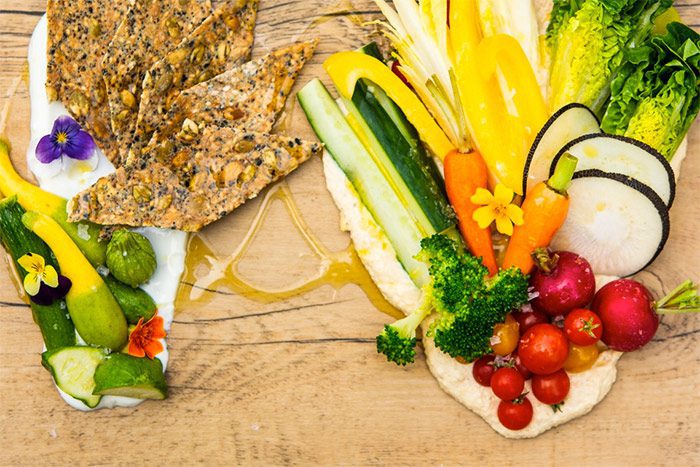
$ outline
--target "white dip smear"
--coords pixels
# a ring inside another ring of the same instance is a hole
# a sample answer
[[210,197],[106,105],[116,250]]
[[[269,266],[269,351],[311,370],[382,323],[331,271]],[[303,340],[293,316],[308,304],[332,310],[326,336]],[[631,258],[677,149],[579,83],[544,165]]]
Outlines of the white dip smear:
[[[530,380],[526,382],[525,391],[530,392],[529,398],[533,406],[533,420],[524,430],[512,431],[504,427],[497,418],[497,410],[499,401],[490,388],[479,385],[472,376],[472,365],[461,364],[435,347],[431,338],[423,338],[423,344],[428,365],[442,389],[468,408],[482,417],[495,431],[508,438],[531,438],[547,430],[587,413],[608,394],[616,378],[616,364],[622,353],[609,350],[603,351],[592,368],[580,373],[570,373],[571,388],[561,412],[554,412],[550,406],[540,403],[531,394]],[[327,187],[341,213],[341,229],[349,231],[358,255],[374,281],[387,300],[406,314],[412,312],[418,305],[420,293],[396,258],[395,252],[385,235],[361,201],[346,176],[328,153],[324,153],[323,162]],[[596,276],[597,288],[616,278],[609,276]],[[429,324],[430,319],[422,324],[424,332]]]
[[[50,133],[55,119],[60,115],[70,115],[60,102],[49,102],[45,90],[47,63],[46,51],[47,37],[47,22],[45,14],[36,26],[30,41],[28,52],[31,112],[31,138],[27,155],[28,166],[39,182],[41,188],[68,199],[93,184],[100,178],[115,171],[114,167],[100,150],[96,170],[87,172],[68,158],[64,170],[53,176],[49,177],[45,169],[35,156],[35,148],[41,137]],[[152,244],[157,258],[157,268],[151,280],[142,287],[154,300],[158,307],[158,312],[163,318],[166,331],[169,330],[173,319],[174,305],[180,277],[184,270],[187,234],[181,231],[152,228],[135,229],[148,238]],[[97,408],[130,407],[139,404],[144,400],[115,396],[103,396]],[[74,408],[85,411],[90,410],[80,401],[71,397],[57,388],[66,402]],[[168,353],[165,341],[163,341],[164,351],[156,357],[161,360],[165,371],[168,361]]]

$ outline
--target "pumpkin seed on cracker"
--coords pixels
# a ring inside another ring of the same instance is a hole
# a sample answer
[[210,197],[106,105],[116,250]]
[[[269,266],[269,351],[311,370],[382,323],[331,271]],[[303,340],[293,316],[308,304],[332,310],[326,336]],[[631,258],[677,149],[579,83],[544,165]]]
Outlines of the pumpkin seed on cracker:
[[174,49],[152,66],[145,76],[141,98],[134,143],[147,143],[157,123],[167,111],[171,103],[182,91],[223,72],[248,60],[252,49],[257,6],[257,0],[242,0],[238,3],[232,1],[221,6]]
[[320,155],[322,148],[321,144],[302,141],[298,138],[252,132],[230,127],[211,126],[204,129],[201,137],[192,144],[177,141],[169,143],[167,149],[143,169],[129,170],[123,167],[76,196],[72,201],[70,219],[74,221],[86,219],[105,225],[150,226],[196,232],[206,225],[219,219],[258,194],[264,187],[288,174],[313,155]]
[[[128,10],[122,22],[116,30],[107,48],[102,64],[112,131],[120,148],[129,144],[135,127],[141,93],[141,86],[145,73],[160,57],[164,56],[178,44],[208,17],[212,14],[211,2],[207,0],[136,0],[134,6]],[[118,154],[109,158],[119,166]]]
[[154,127],[155,132],[151,140],[144,148],[135,150],[130,153],[125,163],[127,167],[145,167],[153,154],[152,146],[173,136],[193,140],[186,134],[181,134],[183,122],[189,119],[198,124],[240,128],[250,131],[265,133],[270,132],[279,113],[283,109],[287,97],[299,72],[305,63],[313,54],[317,41],[310,41],[295,44],[274,51],[260,58],[231,69],[205,82],[183,91],[174,99],[167,112]]

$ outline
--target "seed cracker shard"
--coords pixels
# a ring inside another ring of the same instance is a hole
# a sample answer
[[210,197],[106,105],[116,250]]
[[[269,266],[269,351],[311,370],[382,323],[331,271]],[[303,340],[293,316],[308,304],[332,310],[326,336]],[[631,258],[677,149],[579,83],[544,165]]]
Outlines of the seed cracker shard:
[[149,154],[155,146],[183,132],[182,124],[188,119],[198,124],[215,124],[221,127],[235,127],[255,132],[266,133],[270,132],[279,113],[283,108],[296,78],[303,65],[312,57],[317,40],[295,44],[274,51],[262,57],[232,69],[182,92],[175,99],[167,112],[154,126],[155,134],[145,149],[132,148],[126,163],[127,167],[145,167],[149,162]]
[[[210,0],[136,0],[135,4],[126,14],[124,20],[117,29],[107,49],[103,62],[103,71],[109,105],[112,132],[116,138],[118,147],[129,144],[138,112],[142,81],[146,72],[160,57],[164,56],[193,31],[206,18],[212,14]],[[107,154],[109,159],[119,165],[119,151]]]
[[49,101],[61,101],[72,115],[93,137],[100,148],[107,154],[113,153],[116,147],[111,136],[110,117],[106,99],[106,91],[102,76],[102,61],[110,41],[132,4],[132,1],[82,0],[49,0],[47,4],[48,37],[47,46],[47,75],[46,88]]
[[133,144],[142,145],[148,142],[159,121],[167,112],[173,101],[182,91],[222,73],[249,60],[253,43],[257,4],[257,0],[242,0],[238,2],[227,2],[220,7],[174,49],[152,66],[145,76]]
[[70,220],[75,221],[86,219],[105,225],[150,226],[196,232],[206,225],[219,219],[259,193],[264,187],[288,174],[313,155],[319,155],[322,149],[320,144],[283,136],[251,132],[234,128],[207,127],[195,143],[175,142],[167,154],[162,154],[145,169],[130,171],[120,167],[115,173],[101,179],[89,189],[77,195],[72,201]]

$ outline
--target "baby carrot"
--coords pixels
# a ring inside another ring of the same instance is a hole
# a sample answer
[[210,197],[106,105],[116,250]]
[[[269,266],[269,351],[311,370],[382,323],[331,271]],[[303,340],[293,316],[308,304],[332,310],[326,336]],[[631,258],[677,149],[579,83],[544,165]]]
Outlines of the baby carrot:
[[569,199],[566,191],[569,185],[578,161],[574,156],[566,153],[561,158],[557,164],[555,171],[548,181],[537,184],[527,195],[521,207],[523,211],[523,224],[515,227],[508,246],[502,268],[506,269],[514,266],[519,268],[523,273],[528,274],[532,269],[534,265],[532,254],[537,248],[547,247],[555,234],[565,221],[569,206]]
[[450,202],[459,220],[459,229],[472,254],[482,258],[483,263],[488,269],[491,275],[496,274],[498,269],[492,244],[490,228],[481,229],[472,217],[475,210],[480,207],[469,200],[479,188],[486,188],[488,179],[488,172],[482,156],[477,152],[463,153],[453,150],[447,154],[443,162],[446,191]]

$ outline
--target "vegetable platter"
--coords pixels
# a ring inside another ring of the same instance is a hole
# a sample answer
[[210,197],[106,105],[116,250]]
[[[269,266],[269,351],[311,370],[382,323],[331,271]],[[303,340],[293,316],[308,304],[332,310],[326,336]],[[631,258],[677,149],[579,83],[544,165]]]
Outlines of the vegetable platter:
[[[697,427],[693,388],[697,385],[697,351],[693,335],[698,323],[695,316],[664,316],[653,340],[644,349],[626,354],[617,365],[618,379],[612,391],[592,413],[526,442],[510,443],[490,429],[483,421],[442,392],[425,366],[424,353],[419,345],[414,364],[398,369],[376,353],[376,335],[393,319],[379,313],[359,287],[323,288],[276,303],[253,302],[220,287],[218,292],[206,291],[192,301],[193,276],[182,277],[188,298],[177,314],[168,341],[170,353],[176,355],[168,374],[170,400],[150,403],[128,411],[101,411],[85,416],[65,408],[57,409],[53,389],[46,384],[47,374],[36,360],[41,337],[26,307],[18,300],[12,277],[3,269],[3,337],[0,344],[3,437],[14,446],[0,455],[1,463],[25,463],[60,454],[66,462],[111,463],[156,457],[170,462],[245,463],[409,463],[414,462],[485,463],[499,462],[628,464],[681,462],[694,459],[699,447],[693,435]],[[293,2],[283,7],[260,2],[256,43],[261,52],[313,34],[322,38],[316,56],[301,73],[295,91],[318,76],[331,89],[323,64],[335,52],[355,50],[377,37],[371,27],[360,24],[380,17],[373,2],[333,5],[318,3],[318,19],[309,18],[309,2]],[[698,178],[696,130],[691,128],[686,159],[675,189],[667,243],[653,263],[635,276],[659,299],[687,278],[696,279],[697,252],[694,246],[699,212],[692,196]],[[238,266],[250,278],[274,286],[304,281],[315,258],[301,237],[289,234],[293,225],[282,204],[272,204],[267,223]],[[324,164],[314,158],[286,182],[308,226],[331,251],[344,249],[348,238],[338,230],[338,212],[322,182]],[[263,199],[254,201],[200,235],[214,254],[224,255],[243,238]],[[28,137],[29,104],[21,79],[12,98],[6,133],[11,135],[13,162],[26,177],[22,156]],[[7,36],[18,57],[25,54],[28,37],[15,35],[31,33],[44,2],[36,2],[5,14],[19,20]],[[289,104],[285,132],[314,139],[300,104]],[[10,59],[1,79],[8,90],[22,74],[22,59]],[[676,2],[683,21],[696,24],[697,10]],[[583,436],[595,440],[596,450],[580,449]],[[440,216],[431,215],[424,222],[437,223]],[[652,416],[656,430],[648,428]]]

